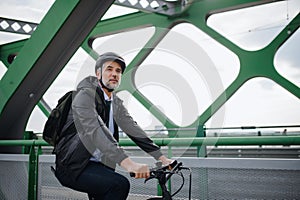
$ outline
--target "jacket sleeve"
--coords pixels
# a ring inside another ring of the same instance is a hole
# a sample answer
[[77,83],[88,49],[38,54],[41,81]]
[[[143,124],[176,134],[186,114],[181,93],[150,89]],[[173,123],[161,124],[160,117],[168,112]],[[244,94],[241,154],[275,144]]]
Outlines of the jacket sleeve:
[[93,154],[96,148],[100,150],[103,155],[113,161],[119,164],[123,160],[128,157],[123,150],[118,144],[116,140],[115,140],[103,121],[96,111],[95,98],[95,92],[91,89],[81,89],[77,94],[73,100],[72,105],[74,122],[78,133],[81,140],[84,145],[89,152]]
[[116,108],[116,112],[114,111],[114,117],[115,120],[119,127],[143,150],[152,156],[157,160],[162,154],[159,147],[155,144],[153,142],[146,134],[142,129],[133,119],[130,115],[127,110],[124,106],[122,100],[117,97],[113,97],[117,100],[116,101],[114,109],[115,110]]

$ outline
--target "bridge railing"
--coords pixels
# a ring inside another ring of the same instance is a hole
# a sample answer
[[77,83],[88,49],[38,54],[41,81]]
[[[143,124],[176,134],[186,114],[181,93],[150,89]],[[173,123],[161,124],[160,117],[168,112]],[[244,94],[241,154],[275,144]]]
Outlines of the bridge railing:
[[[153,140],[156,144],[160,146],[177,147],[183,146],[184,147],[188,146],[191,147],[199,147],[217,145],[232,146],[239,145],[300,145],[300,136],[253,136],[249,137],[208,137],[200,138],[196,137],[192,138],[153,138]],[[27,199],[33,200],[38,199],[39,171],[39,161],[43,146],[50,146],[43,140],[0,140],[0,146],[21,146],[29,148],[29,152],[26,156],[26,167],[28,170],[27,183]],[[120,139],[120,145],[125,147],[126,146],[136,146],[134,142],[129,139]],[[0,196],[2,192],[3,188],[0,188]],[[14,155],[12,154],[5,154],[8,155]],[[11,177],[13,179],[17,177]]]

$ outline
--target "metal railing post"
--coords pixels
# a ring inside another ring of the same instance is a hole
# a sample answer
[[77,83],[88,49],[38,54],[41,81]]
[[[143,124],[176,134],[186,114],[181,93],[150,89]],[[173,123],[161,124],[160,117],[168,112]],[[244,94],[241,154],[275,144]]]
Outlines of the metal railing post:
[[[206,157],[206,146],[202,145],[198,145],[200,146],[197,146],[197,157]],[[199,125],[197,131],[196,137],[200,137],[205,138],[206,136],[205,130],[205,126],[203,125]]]
[[30,147],[29,157],[28,172],[28,199],[32,200],[36,200],[37,198],[37,183],[38,177],[37,168],[38,160],[38,156],[35,150],[35,147],[34,142]]
[[[202,181],[200,181],[199,185],[200,195],[200,199],[208,199],[208,173],[206,168],[200,168],[199,171],[199,177],[202,177]],[[207,149],[206,145],[200,144],[202,145],[197,146],[197,157],[206,157],[207,155]],[[199,137],[204,138],[206,137],[205,126],[203,125],[199,125],[197,131],[197,138]]]

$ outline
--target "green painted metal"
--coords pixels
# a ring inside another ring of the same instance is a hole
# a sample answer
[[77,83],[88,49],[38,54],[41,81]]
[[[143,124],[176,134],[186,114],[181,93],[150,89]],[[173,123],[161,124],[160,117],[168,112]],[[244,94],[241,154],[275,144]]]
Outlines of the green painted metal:
[[[198,147],[197,148],[197,157],[205,157],[207,154],[206,147],[204,146],[200,146]],[[205,128],[205,126],[198,126],[198,128],[196,136],[199,137],[206,137]]]
[[[197,137],[193,138],[153,138],[153,140],[157,145],[162,146],[199,146],[204,145],[208,146],[221,145],[238,146],[243,145],[299,145],[300,143],[300,136],[274,136],[270,137],[266,136],[254,136],[252,137],[209,137],[201,138]],[[129,139],[123,139],[119,141],[122,146],[131,146],[135,144]]]
[[[170,138],[152,138],[155,144],[162,146],[167,146],[171,147],[182,146],[195,147],[204,145],[207,146],[224,145],[231,146],[264,145],[300,145],[300,136],[241,136],[239,137],[192,137]],[[0,146],[49,146],[49,144],[43,140],[0,140]],[[132,140],[128,139],[120,138],[120,146],[136,146]]]
[[30,146],[29,160],[28,175],[28,199],[32,200],[36,200],[37,199],[38,183],[38,156],[35,149],[35,146]]
[[[26,131],[25,133],[24,131],[23,139],[26,140],[30,140],[37,139],[37,138],[34,133],[33,131]],[[31,146],[23,146],[23,154],[30,154],[31,148]]]
[[39,104],[37,104],[40,109],[46,117],[49,117],[50,113],[50,112],[41,101],[39,102],[37,103]]
[[0,146],[39,146],[37,145],[45,146],[49,146],[49,144],[43,140],[0,140]]
[[7,44],[1,45],[0,48],[0,58],[4,65],[8,68],[11,63],[8,62],[10,56],[19,53],[21,49],[24,45],[27,40],[22,40],[20,41],[14,42]]
[[[22,40],[20,41],[14,42],[0,46],[0,59],[7,68],[8,68],[11,63],[8,61],[10,60],[17,56],[21,49],[24,45],[25,41],[28,41],[26,40]],[[39,102],[38,105],[42,112],[47,116],[49,116],[49,112],[41,102]]]

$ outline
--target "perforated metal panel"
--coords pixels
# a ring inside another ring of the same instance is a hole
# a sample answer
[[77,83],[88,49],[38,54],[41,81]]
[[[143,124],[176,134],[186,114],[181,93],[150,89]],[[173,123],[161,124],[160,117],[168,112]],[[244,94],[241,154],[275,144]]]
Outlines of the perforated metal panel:
[[49,200],[86,200],[88,199],[87,194],[70,189],[61,185],[52,172],[50,166],[54,166],[55,158],[54,156],[40,156],[39,173],[39,184],[38,199]]
[[28,183],[28,156],[26,155],[14,155],[8,156],[1,154],[0,155],[0,200],[23,200],[27,199]]
[[[180,159],[186,166],[190,166],[192,170],[192,199],[300,199],[300,164],[299,160],[287,159],[223,159],[218,158],[214,159],[192,158],[182,158]],[[131,179],[131,194],[133,195],[132,199],[136,199],[138,196],[132,194],[156,195],[156,184],[154,181],[145,184],[141,181]],[[189,189],[189,175],[188,171],[182,171],[185,178],[185,183],[182,190],[173,199],[188,199]],[[178,189],[182,182],[182,178],[179,176],[174,176],[171,180],[171,189],[173,193]],[[138,159],[137,161],[143,161]]]
[[[192,199],[300,199],[300,160],[294,159],[234,159],[212,158],[178,158],[184,165],[192,168]],[[21,199],[27,199],[28,181],[28,155],[0,155],[0,200]],[[42,155],[39,160],[38,199],[58,199],[79,200],[88,199],[86,194],[78,192],[62,186],[51,171],[49,166],[54,165],[54,156],[50,155]],[[157,182],[152,180],[144,184],[144,180],[131,178],[124,170],[118,167],[117,171],[127,177],[131,183],[131,188],[128,200],[143,200],[157,195]],[[184,173],[185,180],[185,184],[183,188],[173,199],[188,199],[188,188],[189,175],[186,170]],[[171,180],[171,188],[173,194],[181,184],[182,181],[180,176],[174,176]],[[134,157],[135,161],[143,163],[153,164],[154,160],[149,158],[141,157]]]
[[[286,170],[244,169],[221,169],[193,168],[192,191],[192,198],[195,199],[300,199],[300,171],[292,170]],[[188,188],[186,184],[181,192],[176,197],[186,198],[188,193]],[[172,188],[178,187],[178,183],[181,182],[180,178],[174,177],[172,184]]]

